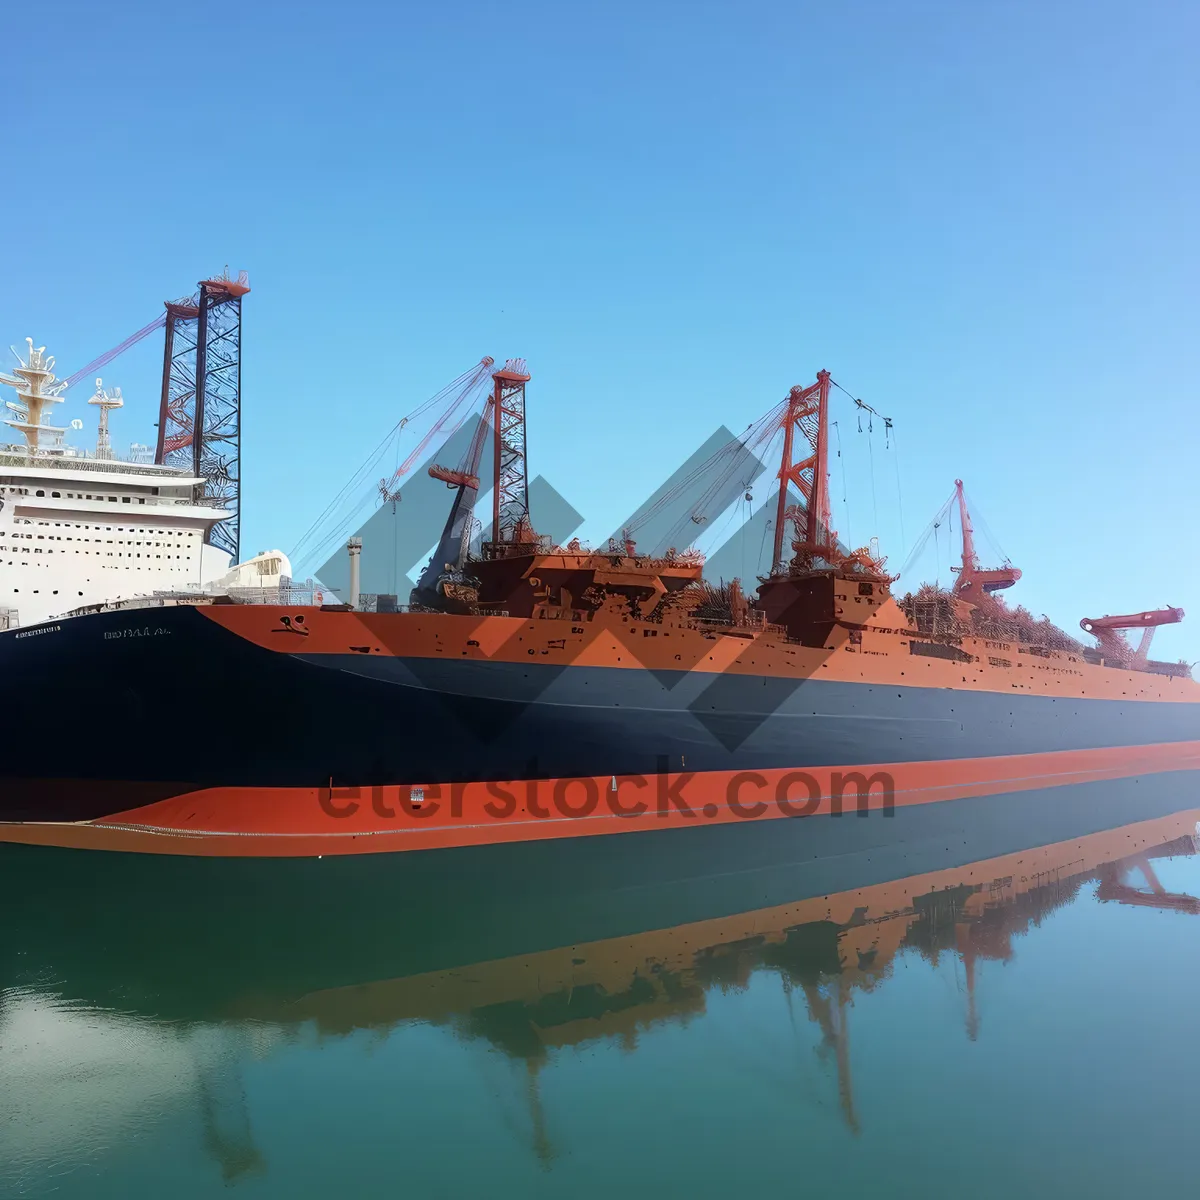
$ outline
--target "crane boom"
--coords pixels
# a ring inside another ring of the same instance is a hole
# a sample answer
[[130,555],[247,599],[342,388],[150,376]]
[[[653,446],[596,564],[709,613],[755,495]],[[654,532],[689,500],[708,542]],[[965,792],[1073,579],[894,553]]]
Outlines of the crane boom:
[[68,377],[65,382],[68,388],[89,376],[154,331],[163,328],[166,322],[166,314],[164,313],[148,324]]
[[[1131,666],[1135,669],[1143,669],[1146,665],[1153,634],[1157,627],[1182,621],[1185,614],[1182,608],[1168,606],[1162,609],[1145,611],[1141,613],[1090,618],[1083,618],[1080,623],[1082,629],[1096,637],[1102,654],[1106,657]],[[1142,636],[1136,651],[1130,646],[1122,631],[1142,628]]]
[[1021,577],[1021,572],[1006,562],[1002,567],[986,569],[981,568],[974,542],[974,532],[966,499],[962,479],[956,479],[954,498],[957,502],[959,511],[962,541],[962,554],[961,563],[954,585],[954,592],[960,599],[977,604],[992,593],[1013,586]]
[[[487,434],[497,416],[494,396],[489,398],[479,418],[464,457],[455,469],[433,464],[428,469],[429,476],[445,483],[457,491],[441,536],[411,595],[412,602],[429,607],[443,609],[453,606],[472,585],[466,574],[474,522],[474,509],[480,485],[479,471]],[[492,359],[486,357],[481,364],[485,371],[492,366]],[[494,391],[499,391],[499,382],[493,378]]]
[[1184,609],[1175,607],[1164,607],[1163,609],[1151,610],[1135,614],[1114,616],[1106,616],[1098,618],[1084,618],[1081,622],[1081,627],[1087,632],[1092,633],[1098,630],[1120,630],[1136,628],[1155,627],[1167,624],[1179,623],[1184,617]]
[[962,541],[962,568],[960,579],[968,576],[979,569],[979,561],[974,547],[973,530],[963,488],[963,481],[958,478],[955,482],[957,504],[959,509]]

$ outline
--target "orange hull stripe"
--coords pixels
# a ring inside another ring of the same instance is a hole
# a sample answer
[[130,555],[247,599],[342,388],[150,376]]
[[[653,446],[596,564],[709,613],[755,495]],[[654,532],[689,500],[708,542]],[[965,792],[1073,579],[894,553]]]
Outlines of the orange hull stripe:
[[[1090,664],[1076,656],[1056,653],[1049,659],[999,650],[979,638],[968,639],[978,661],[967,664],[909,653],[908,638],[898,632],[907,622],[894,601],[888,600],[864,627],[862,644],[852,644],[845,628],[833,633],[835,649],[801,646],[769,633],[707,635],[692,629],[654,625],[643,621],[589,622],[580,628],[568,620],[438,614],[386,614],[285,609],[262,605],[203,606],[196,611],[248,642],[271,651],[317,657],[333,655],[568,665],[635,670],[675,670],[831,681],[879,686],[950,688],[960,691],[1146,702],[1200,702],[1200,686],[1195,681]],[[988,659],[1011,663],[997,666]]]
[[[420,784],[355,789],[222,787],[195,791],[92,822],[72,824],[30,823],[0,825],[0,840],[194,855],[287,856],[419,850],[622,833],[804,815],[854,814],[862,802],[859,789],[869,781],[865,807],[879,818],[887,808],[1200,768],[1200,741],[943,761],[814,768],[806,771],[716,772],[438,785]],[[411,797],[419,786],[420,805]]]

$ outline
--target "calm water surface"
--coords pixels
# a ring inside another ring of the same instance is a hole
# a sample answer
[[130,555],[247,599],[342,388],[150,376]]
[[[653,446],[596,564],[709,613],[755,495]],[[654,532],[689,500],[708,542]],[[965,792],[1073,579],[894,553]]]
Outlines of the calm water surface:
[[81,1197],[509,1196],[1172,1196],[1196,1194],[1197,1002],[1200,966],[1198,811],[1184,811],[1116,830],[918,876],[810,896],[801,882],[737,887],[716,875],[691,891],[642,885],[576,895],[560,881],[525,880],[514,896],[486,893],[452,872],[397,885],[405,855],[365,862],[218,863],[0,846],[0,1196]]

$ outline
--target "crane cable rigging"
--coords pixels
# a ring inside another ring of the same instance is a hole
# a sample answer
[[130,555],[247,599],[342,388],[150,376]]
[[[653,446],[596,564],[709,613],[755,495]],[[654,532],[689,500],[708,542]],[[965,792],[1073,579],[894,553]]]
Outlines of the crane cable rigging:
[[[773,442],[780,436],[789,410],[789,398],[785,397],[733,439],[668,488],[630,522],[627,529],[631,536],[704,477],[711,480],[686,514],[671,527],[667,541],[674,544],[691,545],[699,533],[693,526],[710,525],[717,512],[707,511],[727,494],[735,472],[743,468],[744,452],[749,451],[763,464],[762,471],[768,470]],[[895,452],[897,509],[904,541],[903,510],[894,422],[831,378],[830,382],[854,402],[860,433],[864,413],[867,417],[869,438],[876,418],[883,422],[886,448]],[[834,421],[837,455],[841,459],[843,500],[849,524],[848,490],[845,459],[842,453],[839,422]],[[869,445],[871,460],[871,485],[877,524],[878,518],[873,456],[873,445]],[[731,522],[727,519],[716,528],[722,532]],[[753,479],[742,482],[747,489],[752,485]]]
[[[953,535],[954,531],[957,494],[955,489],[937,510],[912,547],[902,565],[897,578],[902,578],[911,570],[932,537],[937,553],[937,574],[935,578],[940,584],[940,548],[939,531],[944,524],[949,535]],[[964,490],[964,496],[976,534],[982,534],[982,540],[1000,562],[1007,566],[1011,560],[991,531],[981,512]],[[948,541],[949,558],[954,558],[952,544]]]
[[[863,433],[862,418],[866,412],[868,423],[867,429],[874,517],[876,528],[878,528],[878,512],[876,498],[872,435],[875,417],[883,422],[885,439],[885,450],[892,450],[896,484],[897,506],[902,546],[906,544],[903,513],[902,493],[899,466],[898,444],[895,432],[893,419],[884,415],[848,390],[831,377],[829,382],[853,401],[856,409],[858,433]],[[842,457],[839,444],[838,456]]]
[[[346,532],[347,523],[353,520],[371,497],[383,491],[385,500],[399,500],[398,484],[423,458],[435,436],[442,434],[443,440],[451,438],[482,404],[490,387],[490,371],[494,361],[485,357],[470,370],[456,378],[397,422],[299,539],[289,556],[294,564],[310,560],[319,563]],[[432,415],[434,419],[413,450],[395,467],[391,477],[374,484],[367,485],[394,446],[396,461],[400,456],[400,438],[408,426],[420,427],[421,418]]]
[[699,481],[709,479],[704,490],[685,515],[670,528],[668,541],[674,539],[687,546],[695,539],[696,531],[689,526],[705,524],[716,514],[707,511],[718,497],[725,493],[737,472],[745,469],[743,451],[754,452],[776,436],[787,409],[787,401],[783,400],[749,426],[741,435],[732,439],[668,488],[631,521],[627,528],[631,534],[643,527]]

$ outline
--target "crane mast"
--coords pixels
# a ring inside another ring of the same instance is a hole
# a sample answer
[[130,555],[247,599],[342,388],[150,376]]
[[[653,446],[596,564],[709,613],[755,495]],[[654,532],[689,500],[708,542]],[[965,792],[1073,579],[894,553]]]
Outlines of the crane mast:
[[[790,391],[783,420],[784,438],[775,524],[771,575],[784,571],[784,533],[790,513],[788,503],[788,488],[793,485],[800,491],[806,505],[795,549],[800,555],[830,559],[836,548],[836,535],[832,532],[828,482],[828,405],[831,374],[826,370],[818,371],[817,382],[804,388],[795,385]],[[807,451],[803,458],[793,459],[798,433]]]
[[493,372],[493,394],[490,405],[494,436],[494,478],[491,551],[503,554],[503,546],[530,542],[533,538],[529,516],[525,408],[525,385],[530,379],[524,359],[508,359],[504,368]]

